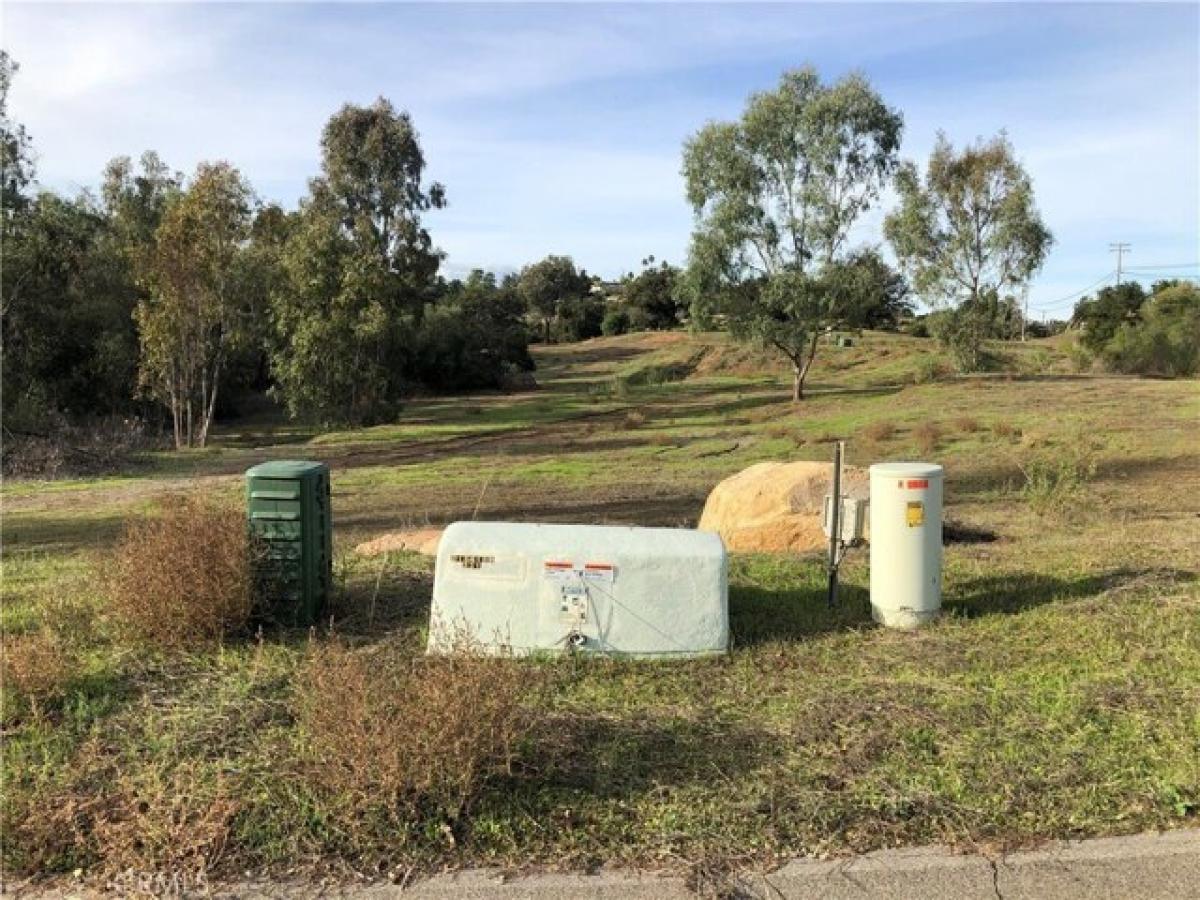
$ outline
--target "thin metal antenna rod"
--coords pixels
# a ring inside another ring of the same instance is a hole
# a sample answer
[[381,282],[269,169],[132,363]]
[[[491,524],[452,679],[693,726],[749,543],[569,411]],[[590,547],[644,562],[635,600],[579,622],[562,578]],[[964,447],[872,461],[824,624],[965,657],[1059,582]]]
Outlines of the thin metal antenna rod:
[[839,440],[835,443],[832,479],[832,507],[830,519],[831,530],[830,535],[828,573],[828,592],[827,599],[830,609],[837,603],[839,553],[841,538],[841,514],[842,510],[841,483],[844,442]]

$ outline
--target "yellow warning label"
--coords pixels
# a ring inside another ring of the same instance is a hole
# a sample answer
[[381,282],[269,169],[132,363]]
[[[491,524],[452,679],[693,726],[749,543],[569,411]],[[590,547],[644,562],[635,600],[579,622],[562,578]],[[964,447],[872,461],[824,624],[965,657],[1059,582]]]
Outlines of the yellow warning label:
[[907,502],[906,517],[908,527],[915,527],[923,525],[924,519],[924,503],[917,501]]

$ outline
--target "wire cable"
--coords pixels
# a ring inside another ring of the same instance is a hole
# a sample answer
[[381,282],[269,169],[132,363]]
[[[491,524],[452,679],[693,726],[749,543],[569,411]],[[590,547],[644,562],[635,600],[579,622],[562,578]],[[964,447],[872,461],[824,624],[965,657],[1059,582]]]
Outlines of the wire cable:
[[1152,265],[1146,264],[1147,265],[1124,266],[1122,271],[1134,271],[1146,269],[1155,270],[1181,268],[1200,268],[1200,262],[1194,262],[1192,263],[1179,263]]
[[1078,298],[1108,281],[1116,275],[1116,271],[1112,270],[1104,276],[1086,287],[1071,293],[1049,303],[1039,304],[1029,304],[1029,308],[1041,312],[1059,311],[1053,308]]

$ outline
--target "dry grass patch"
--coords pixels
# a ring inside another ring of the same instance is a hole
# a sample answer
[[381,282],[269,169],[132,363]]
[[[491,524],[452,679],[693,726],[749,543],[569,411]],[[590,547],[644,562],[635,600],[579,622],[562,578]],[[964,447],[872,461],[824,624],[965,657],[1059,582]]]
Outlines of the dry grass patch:
[[528,727],[525,699],[539,682],[534,669],[510,659],[463,654],[436,658],[413,657],[386,646],[356,651],[333,641],[313,644],[295,683],[294,705],[305,745],[306,773],[314,793],[325,798],[352,839],[369,843],[371,822],[393,833],[429,825],[452,829],[480,798],[488,779],[509,771],[518,744]]
[[887,420],[880,420],[871,423],[864,427],[860,433],[863,439],[875,443],[889,440],[895,436],[897,428],[894,422]]
[[243,510],[233,504],[216,502],[194,494],[168,499],[159,515],[135,521],[128,526],[103,577],[108,610],[122,637],[169,648],[216,642],[247,627],[254,606],[255,590],[251,542]]
[[628,428],[639,428],[646,423],[647,418],[645,414],[639,410],[630,410],[624,417],[624,425]]
[[917,449],[924,454],[930,454],[936,451],[942,434],[940,427],[934,422],[922,422],[914,428],[912,433]]
[[1007,421],[997,421],[991,425],[992,432],[996,437],[1007,440],[1014,440],[1020,438],[1022,432],[1020,428]]
[[982,428],[981,424],[976,418],[969,416],[960,416],[953,420],[954,427],[961,432],[970,434],[979,432]]
[[31,805],[7,810],[5,826],[12,841],[24,851],[23,869],[33,872],[78,866],[92,879],[124,875],[165,875],[186,878],[204,875],[216,868],[228,849],[233,821],[241,806],[224,776],[206,776],[198,762],[186,762],[171,770],[145,765],[132,772],[121,769],[115,750],[95,737],[84,743],[71,761],[70,775],[48,793],[25,798]]
[[653,446],[660,447],[669,447],[678,446],[680,442],[678,439],[669,433],[660,431],[652,434],[647,438],[647,443]]
[[8,635],[4,637],[0,665],[0,682],[3,704],[3,719],[7,722],[28,716],[38,719],[48,705],[60,700],[78,667],[77,659],[63,646],[62,642],[49,628],[34,633]]

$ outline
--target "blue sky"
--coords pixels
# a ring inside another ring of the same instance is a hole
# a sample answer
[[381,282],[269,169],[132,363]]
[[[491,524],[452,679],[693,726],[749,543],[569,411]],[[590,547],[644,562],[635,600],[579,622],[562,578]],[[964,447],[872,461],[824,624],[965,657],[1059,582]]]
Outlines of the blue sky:
[[[189,172],[201,159],[227,159],[242,168],[261,196],[293,205],[318,167],[319,128],[344,101],[367,102],[382,94],[412,113],[422,136],[430,177],[446,184],[451,205],[426,220],[453,274],[473,267],[514,268],[552,252],[569,254],[590,271],[611,277],[636,267],[647,253],[682,263],[692,222],[679,173],[681,142],[708,120],[737,117],[748,93],[773,86],[784,69],[812,61],[828,79],[859,68],[905,117],[904,157],[924,160],[940,128],[958,144],[1005,128],[1034,180],[1040,207],[1058,242],[1029,295],[1034,311],[1069,312],[1072,294],[1114,269],[1109,241],[1132,242],[1129,267],[1200,262],[1200,4],[477,5],[351,4],[61,5],[4,3],[0,40],[22,66],[11,96],[12,111],[33,136],[41,184],[63,191],[95,185],[107,158],[154,148],[174,167]],[[889,197],[855,229],[859,242],[877,243]],[[1196,266],[1165,271],[1199,275]]]

